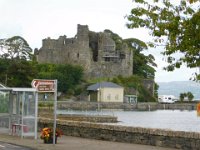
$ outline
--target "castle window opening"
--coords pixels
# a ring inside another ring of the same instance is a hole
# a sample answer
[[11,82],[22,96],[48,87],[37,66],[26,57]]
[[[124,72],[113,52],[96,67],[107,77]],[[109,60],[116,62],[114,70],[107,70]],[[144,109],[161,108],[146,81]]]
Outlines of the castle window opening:
[[120,57],[121,59],[125,59],[126,57],[124,53],[120,53]]
[[119,62],[119,61],[118,57],[106,56],[104,57],[104,61],[109,62],[115,62],[115,63]]
[[77,53],[77,58],[79,58],[79,53]]
[[110,62],[110,57],[105,57],[105,61]]

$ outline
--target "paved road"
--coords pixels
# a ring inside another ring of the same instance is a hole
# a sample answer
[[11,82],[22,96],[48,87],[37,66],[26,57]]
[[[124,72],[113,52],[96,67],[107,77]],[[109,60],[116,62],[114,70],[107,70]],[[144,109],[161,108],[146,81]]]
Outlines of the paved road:
[[0,142],[0,150],[32,150],[29,148],[24,147],[11,144],[2,142]]
[[[174,150],[176,149],[169,148],[159,147],[147,145],[142,145],[126,143],[114,142],[108,141],[104,141],[91,139],[79,138],[81,137],[62,136],[62,137],[58,139],[58,143],[56,145],[50,144],[44,144],[42,140],[41,139],[33,140],[33,138],[26,138],[22,139],[19,137],[15,136],[11,136],[3,134],[0,134],[0,145],[6,146],[6,145],[2,145],[5,143],[10,143],[18,145],[25,146],[29,147],[35,150]],[[15,145],[11,145],[9,149],[4,149],[0,147],[0,150],[32,150],[24,147],[16,147]],[[11,148],[17,148],[15,149],[11,149]],[[7,145],[8,146],[10,146],[10,145]]]

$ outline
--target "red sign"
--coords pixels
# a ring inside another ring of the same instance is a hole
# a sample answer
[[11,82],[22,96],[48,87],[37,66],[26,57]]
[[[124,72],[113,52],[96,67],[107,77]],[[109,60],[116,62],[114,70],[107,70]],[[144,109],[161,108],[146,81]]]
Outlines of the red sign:
[[200,103],[198,103],[197,106],[197,116],[200,116]]
[[53,80],[46,80],[38,79],[34,79],[31,84],[32,86],[33,87],[37,89],[39,93],[40,92],[55,92],[55,81]]

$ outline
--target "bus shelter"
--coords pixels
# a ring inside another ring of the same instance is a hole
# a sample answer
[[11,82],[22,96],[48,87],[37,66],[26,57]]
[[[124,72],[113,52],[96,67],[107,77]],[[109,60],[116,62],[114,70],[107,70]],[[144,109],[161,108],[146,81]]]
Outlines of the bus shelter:
[[38,94],[36,89],[34,88],[0,88],[0,131],[14,135],[17,135],[23,137],[31,136],[37,139],[37,131],[38,101]]

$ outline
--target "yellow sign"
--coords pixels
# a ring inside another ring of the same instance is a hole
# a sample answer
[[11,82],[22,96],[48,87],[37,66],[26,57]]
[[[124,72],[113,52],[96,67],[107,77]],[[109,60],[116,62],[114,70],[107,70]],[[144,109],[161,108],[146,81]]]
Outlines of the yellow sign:
[[200,116],[200,103],[198,103],[197,106],[197,116]]

